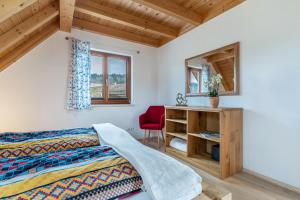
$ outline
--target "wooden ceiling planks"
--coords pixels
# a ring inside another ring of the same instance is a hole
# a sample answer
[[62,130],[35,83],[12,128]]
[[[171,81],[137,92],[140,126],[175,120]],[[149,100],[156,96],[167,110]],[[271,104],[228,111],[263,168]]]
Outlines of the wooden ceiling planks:
[[200,24],[202,20],[202,19],[201,15],[191,10],[187,9],[182,6],[178,4],[173,1],[167,0],[132,0],[138,3],[159,11],[169,15],[175,18],[177,18],[188,23],[192,24],[196,26]]
[[117,23],[107,20],[103,18],[99,18],[83,13],[82,13],[75,11],[75,15],[74,13],[75,18],[81,19],[88,22],[91,22],[106,26],[117,29],[123,31],[129,32],[135,34],[140,35],[159,40],[162,38],[160,35],[152,34],[151,33],[128,26]]
[[[173,39],[170,35],[166,35],[163,31],[158,32],[148,27],[142,26],[142,23],[137,24],[133,19],[138,18],[142,19],[146,22],[150,22],[162,25],[177,31],[177,36],[178,36],[194,28],[198,25],[204,22],[241,3],[246,0],[90,0],[86,1],[82,0],[76,0],[80,2],[77,11],[99,18],[110,20],[112,24],[119,23],[120,29],[126,30],[125,26],[136,28],[141,34],[145,34],[145,32],[151,33],[154,35],[160,35],[161,45],[166,43]],[[116,10],[129,14],[130,18],[125,19],[122,15],[110,15]],[[83,2],[93,2],[94,6],[89,6],[90,10],[82,7]],[[97,9],[97,8],[102,7],[100,14]],[[110,22],[106,23],[110,25]]]
[[152,38],[139,35],[125,31],[119,30],[121,29],[113,28],[108,26],[102,25],[98,23],[90,22],[81,19],[75,18],[74,19],[73,26],[82,30],[88,31],[112,37],[120,39],[125,39],[125,40],[134,42],[144,44],[155,47],[157,47],[160,45],[160,41]]
[[[177,19],[164,13],[158,11],[151,8],[135,2],[131,0],[113,0],[115,1],[109,0],[92,0],[100,4],[102,4],[108,7],[111,7],[133,15],[144,19],[150,20],[153,22],[155,22],[165,26],[172,27],[179,30],[185,23],[180,20]],[[80,1],[85,1],[83,0],[77,0]]]
[[16,48],[15,50],[11,51],[5,55],[1,57],[0,58],[0,72],[7,68],[10,65],[16,61],[42,42],[57,31],[58,31],[58,25],[56,21],[54,22],[53,22],[45,28],[44,28],[36,33],[31,37],[23,43]]
[[223,13],[232,8],[244,2],[246,0],[219,0],[219,2],[215,4],[205,11],[205,16],[203,20],[203,22],[206,22],[215,17],[222,14]]
[[35,0],[1,0],[0,3],[0,23],[4,21],[13,15],[17,13],[30,5],[31,5],[37,1]]
[[[0,69],[4,68],[3,66],[14,61],[32,48],[30,48],[44,39],[37,37],[39,33],[44,36],[56,31],[46,31],[47,27],[51,23],[52,30],[57,30],[57,26],[63,31],[70,32],[72,26],[83,30],[151,46],[158,47],[170,41],[201,24],[244,2],[246,0],[0,0]],[[40,14],[43,10],[48,9],[54,2],[57,10],[45,16]],[[217,65],[222,66],[222,63],[216,61]],[[52,25],[57,24],[56,29]],[[20,52],[19,50],[12,50],[21,48]],[[31,21],[28,19],[36,19]],[[60,5],[58,9],[58,2]]]
[[55,0],[36,0],[34,3],[28,6],[27,7],[23,6],[23,10],[21,10],[17,13],[13,14],[8,18],[0,23],[0,35],[6,32],[19,24],[27,19],[32,16],[39,11],[43,9],[54,1]]
[[16,26],[0,36],[0,45],[1,43],[0,50],[0,55],[11,46],[21,40],[29,34],[31,33],[45,24],[54,18],[59,15],[58,6],[54,4],[53,4],[40,11],[35,15],[29,18],[20,24]]
[[98,18],[102,18],[110,21],[118,23],[123,25],[132,27],[143,31],[152,33],[164,36],[173,39],[177,37],[178,35],[178,30],[174,29],[170,27],[167,27],[155,22],[130,14],[128,14],[115,8],[111,8],[94,2],[90,0],[87,0],[83,3],[79,3],[76,7],[76,11],[79,12],[87,14]]
[[55,32],[57,32],[53,29],[58,30],[57,19],[59,12],[57,3],[52,0],[38,0],[17,13],[11,16],[0,24],[0,40],[1,44],[0,49],[0,71],[1,71],[21,57],[49,36]]

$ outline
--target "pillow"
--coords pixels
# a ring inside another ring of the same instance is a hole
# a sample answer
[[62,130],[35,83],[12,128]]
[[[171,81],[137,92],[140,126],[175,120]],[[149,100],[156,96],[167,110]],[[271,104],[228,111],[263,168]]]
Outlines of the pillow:
[[52,131],[33,132],[27,133],[8,133],[0,134],[0,158],[12,158],[24,156],[29,156],[37,154],[60,151],[79,148],[87,147],[99,145],[99,141],[98,136],[93,128],[78,128],[76,129],[72,129]]

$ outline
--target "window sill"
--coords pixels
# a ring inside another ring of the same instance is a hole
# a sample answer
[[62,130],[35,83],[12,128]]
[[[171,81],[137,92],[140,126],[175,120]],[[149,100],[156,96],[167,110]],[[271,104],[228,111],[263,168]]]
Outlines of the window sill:
[[91,106],[93,107],[91,108],[98,107],[133,107],[136,105],[134,104],[96,104]]

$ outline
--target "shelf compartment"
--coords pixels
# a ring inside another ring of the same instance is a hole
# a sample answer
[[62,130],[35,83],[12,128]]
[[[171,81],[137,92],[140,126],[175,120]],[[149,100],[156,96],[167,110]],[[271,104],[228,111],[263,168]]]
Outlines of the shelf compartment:
[[165,119],[168,121],[179,123],[183,124],[187,124],[187,120],[185,119]]
[[185,110],[168,109],[167,109],[166,112],[166,119],[171,119],[186,120],[187,118],[187,111]]
[[166,120],[166,132],[177,133],[187,133],[187,128],[186,124],[182,123],[176,123],[178,122],[170,121]]
[[188,133],[188,135],[189,135],[200,138],[210,141],[218,143],[220,143],[220,138],[210,138],[204,137],[197,133]]
[[172,147],[166,147],[166,152],[170,155],[174,156],[183,160],[197,167],[210,173],[215,176],[219,177],[220,175],[220,166],[219,162],[215,161],[212,159],[207,155],[194,155],[187,157],[187,153],[176,149]]
[[[211,151],[212,145],[217,144],[219,144],[217,142],[204,139],[200,137],[195,137],[193,133],[193,135],[189,133],[188,134],[188,157],[191,158],[198,159],[198,161],[200,164],[201,165],[205,165],[205,167],[209,169],[210,167],[216,169],[220,169],[219,162],[212,159]],[[219,170],[218,173],[220,172]]]
[[169,146],[168,145],[165,149],[167,153],[168,153],[174,156],[178,156],[182,158],[187,158],[187,153],[183,151],[179,150]]
[[215,176],[219,177],[220,175],[220,163],[214,160],[209,156],[211,155],[200,154],[196,154],[198,155],[193,155],[189,157],[188,158],[192,164],[193,164],[199,168],[208,172]]
[[211,112],[195,111],[188,111],[188,124],[189,124],[188,128],[188,132],[191,133],[196,133],[206,131],[216,132],[220,132],[220,113]]
[[187,134],[185,133],[180,133],[166,132],[167,135],[169,135],[179,138],[186,140],[187,140]]

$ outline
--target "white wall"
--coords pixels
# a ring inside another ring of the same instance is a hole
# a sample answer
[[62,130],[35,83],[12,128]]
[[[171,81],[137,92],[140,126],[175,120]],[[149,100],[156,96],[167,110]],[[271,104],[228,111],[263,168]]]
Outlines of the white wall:
[[[68,42],[63,38],[68,34],[58,32],[0,74],[0,131],[22,131],[54,129],[89,126],[93,123],[104,122],[112,122],[126,129],[133,126],[138,133],[138,115],[142,112],[151,104],[161,103],[166,104],[174,104],[176,92],[184,92],[184,59],[212,50],[237,41],[241,41],[241,96],[221,97],[221,106],[244,107],[244,168],[251,170],[295,186],[300,187],[300,114],[300,95],[299,91],[300,81],[298,77],[300,73],[300,0],[292,0],[286,1],[280,0],[247,0],[245,3],[212,20],[158,49],[148,47],[72,29],[72,36],[92,42],[92,46],[96,48],[128,54],[133,56],[133,106],[98,106],[89,111],[77,112],[65,110],[65,102],[67,83],[67,69],[69,62],[69,49]],[[189,99],[190,105],[210,105],[207,98],[194,97]],[[140,54],[135,53],[139,50]]]
[[[159,103],[174,104],[177,92],[184,92],[184,59],[239,41],[241,42],[241,96],[221,97],[221,106],[244,107],[244,167],[248,169],[300,188],[300,110],[300,95],[299,91],[300,79],[300,0],[292,0],[286,1],[280,0],[248,0],[242,4],[226,13],[187,33],[162,47],[158,51],[159,83]],[[208,98],[193,97],[188,99],[190,105],[209,105]]]
[[[10,67],[0,73],[0,131],[21,131],[40,130],[57,129],[75,127],[90,127],[93,123],[106,122],[112,122],[124,128],[135,128],[135,132],[139,132],[138,123],[138,115],[143,112],[148,106],[157,102],[156,59],[156,49],[136,44],[77,30],[72,30],[72,36],[84,40],[91,41],[92,47],[93,48],[116,52],[132,56],[133,86],[133,95],[132,100],[133,105],[127,106],[97,106],[88,111],[75,112],[66,110],[66,100],[67,76],[69,63],[70,41],[64,40],[68,33],[58,32],[49,38]],[[136,53],[140,50],[140,54]]]

